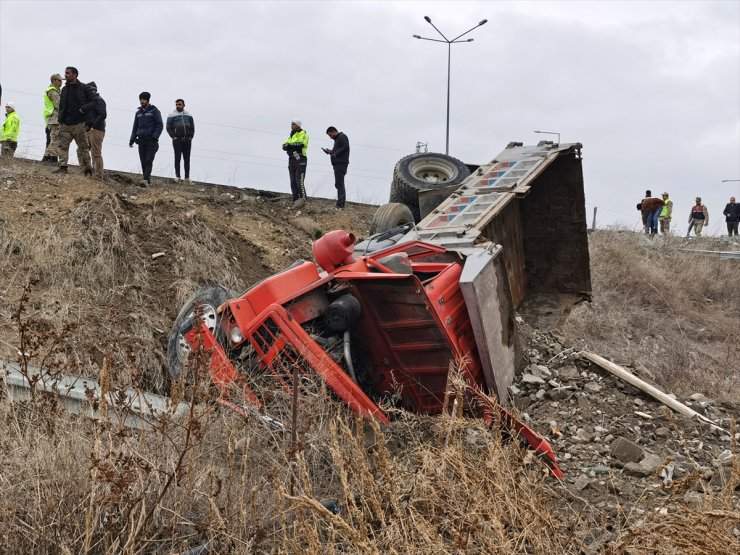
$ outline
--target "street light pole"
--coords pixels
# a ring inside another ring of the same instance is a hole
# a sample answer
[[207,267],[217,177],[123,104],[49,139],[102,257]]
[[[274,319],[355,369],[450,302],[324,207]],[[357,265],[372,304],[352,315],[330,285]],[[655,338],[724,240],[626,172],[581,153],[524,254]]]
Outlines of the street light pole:
[[560,134],[559,132],[555,132],[541,131],[537,130],[533,132],[539,134],[546,134],[557,135],[557,141],[559,145],[560,143]]
[[447,95],[446,118],[446,143],[445,154],[449,154],[449,132],[450,110],[450,96],[451,62],[451,45],[456,43],[473,42],[474,39],[458,40],[462,37],[477,28],[487,23],[487,19],[481,20],[478,24],[467,31],[450,40],[433,24],[428,15],[423,17],[440,35],[444,40],[435,39],[413,35],[414,39],[425,40],[444,43],[448,44],[448,60],[447,83]]
[[446,141],[445,154],[448,155],[449,153],[449,131],[450,109],[450,87],[451,65],[451,43],[448,43],[448,61],[447,84],[447,94],[446,117]]

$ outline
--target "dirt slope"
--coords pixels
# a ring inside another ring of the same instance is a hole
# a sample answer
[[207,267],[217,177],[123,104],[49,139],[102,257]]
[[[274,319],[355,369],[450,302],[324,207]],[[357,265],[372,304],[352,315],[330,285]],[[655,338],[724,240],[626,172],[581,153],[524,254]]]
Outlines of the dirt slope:
[[209,185],[176,183],[172,180],[156,179],[151,188],[140,188],[125,174],[113,174],[103,183],[73,173],[62,177],[52,174],[50,168],[31,161],[14,160],[0,167],[0,357],[15,359],[19,342],[17,327],[12,320],[25,286],[30,283],[24,317],[34,319],[37,329],[57,329],[63,322],[77,324],[67,342],[65,358],[72,363],[72,371],[96,374],[104,353],[136,358],[145,382],[159,389],[163,386],[166,341],[172,322],[184,300],[199,286],[210,281],[238,291],[300,258],[310,258],[310,243],[322,233],[341,228],[365,237],[375,207],[350,203],[344,211],[334,211],[332,200],[312,199],[303,211],[294,212],[288,195]]
[[[687,254],[680,239],[650,241],[636,234],[603,232],[590,236],[594,300],[576,308],[562,329],[544,335],[519,322],[522,339],[521,368],[510,396],[516,410],[553,444],[567,477],[560,483],[544,476],[544,467],[470,420],[403,415],[389,427],[369,435],[352,431],[342,410],[328,398],[302,404],[299,457],[286,440],[217,407],[207,407],[184,425],[165,421],[152,434],[135,436],[61,415],[19,411],[7,403],[0,403],[0,451],[8,454],[0,471],[0,551],[43,553],[50,544],[71,552],[82,551],[86,529],[109,552],[120,552],[118,542],[126,538],[141,552],[173,552],[214,540],[222,553],[282,552],[425,553],[736,553],[740,547],[738,431],[738,310],[737,264]],[[56,361],[64,371],[98,375],[105,354],[120,385],[138,378],[146,388],[166,390],[166,338],[182,302],[202,283],[215,282],[237,291],[309,254],[312,239],[338,227],[365,237],[375,206],[353,205],[337,213],[331,200],[312,200],[300,214],[291,210],[287,195],[161,180],[144,190],[122,173],[102,183],[77,175],[58,177],[39,164],[17,160],[0,164],[0,357],[14,360],[21,345],[38,363]],[[586,362],[577,352],[586,348],[612,358],[675,394],[724,428],[718,431],[665,412],[659,403]],[[315,502],[326,497],[336,499],[343,512],[334,517]],[[189,446],[172,438],[191,433],[197,439]],[[98,516],[83,522],[78,507]],[[166,479],[181,464],[176,485]],[[141,511],[141,520],[120,516]]]

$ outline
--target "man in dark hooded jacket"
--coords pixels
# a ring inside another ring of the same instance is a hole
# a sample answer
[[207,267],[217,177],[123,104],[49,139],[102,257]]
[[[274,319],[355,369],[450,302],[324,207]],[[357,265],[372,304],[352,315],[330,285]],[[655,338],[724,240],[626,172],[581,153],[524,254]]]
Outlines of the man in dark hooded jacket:
[[78,70],[72,66],[65,68],[65,86],[61,89],[59,111],[59,140],[58,155],[59,167],[54,173],[66,174],[67,170],[70,144],[74,140],[80,152],[85,175],[92,175],[92,168],[90,163],[89,146],[85,123],[86,111],[93,100],[92,92],[89,87],[78,79]]
[[145,187],[151,183],[151,174],[154,159],[159,146],[158,140],[164,128],[161,112],[149,102],[151,97],[150,92],[143,92],[139,94],[140,106],[136,113],[130,139],[129,146],[133,147],[134,143],[138,144],[139,155],[142,167],[143,178],[139,186]]
[[[96,82],[87,83],[93,96],[93,100],[85,106],[85,122],[93,169],[93,176],[102,181],[104,164],[102,156],[102,146],[105,134],[105,129],[107,114],[106,104],[102,97],[98,94]],[[78,147],[77,154],[81,166],[83,165],[82,154]]]

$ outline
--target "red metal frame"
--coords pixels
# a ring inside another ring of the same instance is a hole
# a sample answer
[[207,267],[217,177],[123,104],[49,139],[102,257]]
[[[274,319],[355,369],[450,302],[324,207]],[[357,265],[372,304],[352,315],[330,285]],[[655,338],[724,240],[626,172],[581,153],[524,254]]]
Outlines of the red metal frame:
[[[298,365],[300,373],[317,375],[355,412],[388,424],[388,418],[368,394],[381,395],[401,390],[401,405],[414,412],[434,414],[442,412],[451,363],[456,363],[472,391],[487,391],[473,332],[459,283],[463,262],[443,248],[418,241],[399,245],[355,259],[345,257],[347,236],[336,232],[328,240],[335,241],[341,250],[335,255],[326,244],[319,248],[331,271],[320,273],[313,263],[305,262],[266,279],[236,299],[232,299],[219,308],[223,330],[227,339],[237,327],[244,339],[232,348],[250,345],[259,357],[263,371],[270,372],[281,386],[291,392],[294,366]],[[368,374],[371,390],[364,389],[306,332],[303,325],[321,316],[332,298],[344,293],[352,293],[361,302],[361,318],[351,326],[352,343],[363,347],[371,362]],[[211,352],[210,371],[214,383],[222,393],[221,403],[247,415],[239,404],[245,402],[259,409],[259,399],[233,365],[223,348],[204,324],[191,330],[184,336],[194,350],[201,348]],[[499,406],[500,417],[542,456],[546,457],[555,476],[561,476],[550,443]],[[413,274],[397,274],[378,260],[400,252],[408,253]]]

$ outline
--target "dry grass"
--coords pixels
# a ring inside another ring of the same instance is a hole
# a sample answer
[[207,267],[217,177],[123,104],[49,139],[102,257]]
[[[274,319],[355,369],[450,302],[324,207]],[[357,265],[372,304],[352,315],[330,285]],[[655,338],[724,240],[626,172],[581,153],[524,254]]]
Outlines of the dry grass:
[[[173,387],[174,400],[191,399],[190,410],[184,417],[166,417],[145,431],[123,427],[123,407],[110,408],[99,423],[61,412],[56,399],[40,396],[33,402],[11,404],[0,387],[0,553],[177,553],[205,543],[217,553],[582,553],[590,530],[610,528],[609,538],[591,548],[617,554],[629,549],[660,553],[692,552],[733,553],[739,550],[732,528],[739,515],[729,500],[740,477],[737,467],[722,496],[707,496],[705,508],[689,508],[676,498],[668,516],[651,510],[638,517],[632,506],[614,517],[595,507],[586,509],[524,452],[475,421],[453,414],[435,418],[398,413],[395,423],[383,429],[353,419],[320,387],[299,399],[298,443],[252,419],[248,421],[214,403],[206,382],[198,380],[184,392],[184,383]],[[161,387],[165,365],[163,339],[182,300],[206,280],[239,289],[249,284],[240,280],[261,257],[248,258],[233,246],[234,239],[197,218],[163,204],[133,205],[112,194],[84,200],[53,223],[20,233],[15,214],[0,229],[0,289],[7,323],[29,279],[35,281],[23,314],[33,346],[32,363],[86,373],[105,368],[101,380],[110,391],[132,384]],[[620,234],[591,236],[596,296],[592,308],[580,307],[568,324],[568,335],[586,338],[592,350],[660,370],[659,381],[691,392],[738,391],[736,379],[725,370],[737,357],[738,290],[730,288],[738,269],[724,261],[694,258],[674,250],[640,246],[639,238]],[[277,390],[269,397],[275,413],[287,420],[292,410],[290,397]],[[334,516],[320,502],[332,498],[342,510]],[[168,251],[166,267],[152,261],[151,253]],[[14,354],[18,337],[3,336]],[[699,376],[712,378],[717,384],[700,386]],[[241,275],[232,263],[239,252]],[[65,333],[67,320],[79,325]]]
[[740,287],[738,283],[738,261],[706,257],[683,251],[687,244],[679,238],[649,240],[644,235],[628,232],[602,231],[590,235],[590,245],[594,301],[575,308],[562,331],[569,337],[582,339],[591,350],[632,366],[642,366],[653,372],[658,384],[678,394],[702,393],[720,400],[740,401],[740,376],[737,369],[740,356]]
[[[386,431],[338,413],[335,403],[302,400],[300,444],[292,447],[288,437],[268,431],[256,421],[246,422],[209,404],[194,404],[184,420],[164,420],[147,432],[125,430],[118,424],[118,411],[111,409],[99,425],[49,410],[49,404],[11,405],[1,402],[0,440],[5,458],[0,480],[0,551],[19,553],[169,553],[209,542],[219,553],[438,553],[545,552],[552,546],[559,552],[577,552],[577,543],[565,533],[567,522],[552,515],[547,505],[556,497],[547,485],[539,465],[522,466],[522,453],[509,447],[477,423],[458,418],[428,419],[409,416]],[[331,497],[342,509],[334,516],[319,501]]]
[[[167,415],[144,431],[123,426],[124,406],[105,407],[97,423],[62,412],[53,398],[38,396],[35,402],[12,404],[0,397],[0,449],[5,456],[0,471],[0,553],[175,553],[206,544],[215,553],[401,553],[582,553],[596,530],[605,533],[589,549],[613,554],[638,549],[654,553],[733,553],[738,546],[732,531],[740,515],[730,499],[740,480],[740,464],[720,496],[706,495],[703,508],[690,508],[677,501],[689,483],[665,503],[674,503],[669,513],[635,511],[630,505],[613,517],[592,506],[585,507],[554,481],[530,455],[482,424],[456,413],[431,418],[397,411],[395,423],[383,428],[348,414],[324,392],[299,398],[296,444],[289,433],[275,432],[256,419],[245,420],[213,403],[207,382],[199,379],[205,360],[193,366],[194,384],[173,386],[174,404],[184,398],[191,399],[187,413],[178,417]],[[100,380],[104,391],[116,391],[115,367],[106,360]],[[326,510],[329,499],[341,509],[338,515]],[[463,392],[450,393],[463,400]]]
[[[63,321],[74,321],[80,329],[68,338],[66,347],[69,364],[76,373],[95,375],[99,370],[104,352],[119,360],[136,360],[137,378],[142,378],[151,389],[162,391],[166,383],[165,339],[178,308],[189,294],[204,282],[215,282],[237,289],[243,288],[235,272],[239,267],[228,239],[219,236],[196,217],[164,215],[157,203],[139,208],[115,194],[92,200],[82,200],[60,221],[46,227],[20,231],[11,223],[0,223],[0,275],[3,279],[0,294],[7,308],[17,303],[23,289],[29,283],[34,283],[26,310],[35,323],[44,327],[52,327]],[[13,355],[9,334],[3,333],[3,354],[10,359]],[[155,252],[167,252],[167,262],[150,258]],[[10,321],[9,310],[1,316]]]

